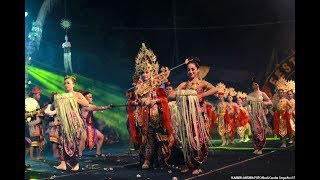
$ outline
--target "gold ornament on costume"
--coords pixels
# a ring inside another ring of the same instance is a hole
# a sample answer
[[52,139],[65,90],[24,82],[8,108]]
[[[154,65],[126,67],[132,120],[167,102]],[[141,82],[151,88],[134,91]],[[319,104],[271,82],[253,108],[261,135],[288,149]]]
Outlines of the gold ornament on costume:
[[239,91],[238,90],[237,95],[236,97],[241,99],[245,99],[247,96],[248,95],[244,92]]
[[199,77],[200,79],[204,79],[208,73],[210,69],[210,67],[208,66],[200,66],[199,69]]
[[287,92],[287,84],[286,86],[287,82],[282,76],[276,83],[277,90],[279,91],[280,90],[284,90],[282,91]]
[[227,94],[233,97],[236,96],[237,93],[236,92],[234,88],[231,87],[226,89],[227,90]]
[[141,47],[139,52],[135,59],[136,66],[135,67],[135,74],[139,75],[146,71],[150,71],[153,75],[153,73],[158,73],[159,67],[159,65],[157,61],[157,57],[154,54],[152,50],[146,48],[145,43],[142,43],[142,47]]
[[214,95],[218,97],[219,94],[223,94],[225,98],[226,96],[227,98],[228,92],[226,87],[225,84],[224,84],[220,82],[216,85],[216,88],[218,88],[218,92]]
[[293,91],[291,92],[295,93],[295,81],[291,80],[288,80],[286,84],[287,88],[287,91]]
[[[162,67],[159,73],[159,64],[156,57],[151,49],[148,49],[145,45],[145,43],[142,43],[142,46],[138,54],[135,59],[135,73],[132,78],[139,81],[133,82],[133,85],[137,85],[136,90],[139,95],[143,95],[153,89],[151,88],[157,87],[163,84],[168,81],[167,77],[168,78],[170,74],[170,71],[168,67]],[[151,81],[143,82],[140,78],[141,74],[146,71],[149,71],[151,74]]]

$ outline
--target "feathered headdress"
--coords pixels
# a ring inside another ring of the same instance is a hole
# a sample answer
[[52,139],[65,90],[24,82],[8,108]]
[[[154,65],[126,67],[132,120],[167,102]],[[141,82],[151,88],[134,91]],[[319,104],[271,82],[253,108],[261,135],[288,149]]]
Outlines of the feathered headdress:
[[[151,73],[151,82],[150,87],[144,87],[139,89],[142,91],[141,89],[145,89],[141,93],[145,92],[146,89],[149,89],[152,87],[156,87],[161,85],[168,81],[167,77],[168,78],[170,74],[170,71],[168,67],[162,67],[160,70],[162,72],[159,72],[159,68],[159,64],[156,57],[151,49],[147,49],[145,43],[142,43],[142,46],[138,54],[135,59],[135,73],[133,76],[133,85],[141,84],[142,82],[141,77],[140,77],[143,72],[148,71]],[[147,84],[143,85],[146,86],[150,86]]]
[[291,80],[288,80],[286,84],[287,88],[287,91],[293,91],[291,92],[295,93],[295,81]]
[[276,83],[277,90],[279,91],[280,90],[284,90],[282,91],[287,92],[287,88],[286,84],[287,86],[287,82],[282,76]]
[[224,97],[227,97],[228,91],[227,93],[227,89],[225,85],[226,84],[224,84],[220,82],[216,85],[216,88],[218,88],[218,92],[215,94],[216,96],[220,95],[224,95]]
[[233,97],[236,96],[237,93],[236,92],[234,89],[234,88],[231,87],[226,89],[228,95],[233,96]]
[[159,65],[157,61],[157,57],[154,54],[152,50],[146,48],[145,43],[142,43],[142,46],[138,54],[135,59],[135,74],[140,75],[138,74],[142,74],[143,72],[148,70],[149,71],[152,73],[158,73],[159,67]]
[[247,96],[248,95],[244,92],[238,91],[236,97],[241,99],[245,99]]

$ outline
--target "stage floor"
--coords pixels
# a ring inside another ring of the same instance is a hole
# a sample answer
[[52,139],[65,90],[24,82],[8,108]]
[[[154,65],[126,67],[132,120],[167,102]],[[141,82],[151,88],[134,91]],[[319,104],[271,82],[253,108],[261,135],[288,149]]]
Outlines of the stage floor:
[[107,154],[107,158],[95,157],[95,149],[91,151],[85,150],[80,161],[80,170],[76,172],[69,170],[64,171],[56,170],[53,166],[59,164],[59,159],[53,157],[52,151],[43,152],[44,160],[36,160],[30,161],[27,155],[26,162],[30,164],[31,168],[25,170],[25,179],[87,179],[91,180],[98,179],[143,179],[170,180],[175,177],[178,179],[235,179],[237,178],[258,179],[268,178],[268,179],[284,177],[294,178],[295,174],[295,145],[291,145],[286,148],[280,148],[281,143],[279,139],[268,138],[266,147],[262,155],[257,155],[253,154],[252,142],[240,143],[236,140],[234,145],[220,147],[221,142],[218,140],[213,140],[210,149],[210,153],[206,162],[200,166],[202,173],[198,175],[192,175],[191,172],[185,173],[181,173],[178,167],[157,167],[146,170],[142,170],[139,164],[139,158],[137,152],[127,153],[127,142],[121,142],[110,145],[104,145],[103,152]]

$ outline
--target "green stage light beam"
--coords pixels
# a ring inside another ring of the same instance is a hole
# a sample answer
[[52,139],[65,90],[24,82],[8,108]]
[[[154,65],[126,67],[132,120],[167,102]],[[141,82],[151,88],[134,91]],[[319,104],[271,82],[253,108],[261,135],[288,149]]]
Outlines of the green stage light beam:
[[[125,94],[125,90],[113,85],[101,82],[91,78],[85,77],[76,73],[77,83],[74,90],[84,89],[84,87],[88,87],[84,90],[92,92],[93,98],[93,103],[99,106],[103,106],[111,104],[117,105],[118,104],[125,104],[126,100]],[[34,79],[37,83],[43,90],[43,95],[49,97],[50,97],[52,92],[64,93],[65,92],[63,84],[64,80],[64,75],[55,73],[42,69],[32,66],[28,66],[27,69],[30,77]],[[127,115],[125,107],[119,107],[115,108],[95,113],[96,118],[104,121],[108,126],[112,127],[115,131],[119,133],[121,137],[128,138],[128,132],[126,126]]]

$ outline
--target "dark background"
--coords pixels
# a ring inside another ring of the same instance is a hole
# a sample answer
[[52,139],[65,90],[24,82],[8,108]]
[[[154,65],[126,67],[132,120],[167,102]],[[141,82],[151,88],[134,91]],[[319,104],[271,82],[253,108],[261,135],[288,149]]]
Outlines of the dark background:
[[[270,61],[273,48],[277,51],[280,60],[288,55],[288,49],[295,49],[295,0],[270,0],[262,1],[236,0],[224,1],[202,0],[165,0],[151,1],[141,0],[137,1],[127,0],[108,1],[104,0],[58,0],[47,14],[44,25],[40,47],[33,55],[32,65],[42,68],[63,72],[63,50],[61,46],[64,41],[65,30],[60,26],[61,19],[67,18],[73,23],[67,33],[72,46],[72,60],[74,72],[107,83],[112,83],[124,89],[131,88],[131,79],[134,69],[134,60],[143,42],[154,51],[161,65],[171,68],[183,63],[188,56],[196,56],[200,58],[202,65],[208,65],[211,69],[205,79],[215,85],[220,81],[239,90],[248,92],[250,87],[248,82],[253,74],[257,76],[260,81],[264,81]],[[43,0],[27,0],[24,7],[29,14],[25,19],[26,37],[31,28],[31,23],[36,19]],[[169,80],[176,86],[187,77],[183,66],[172,71]]]

